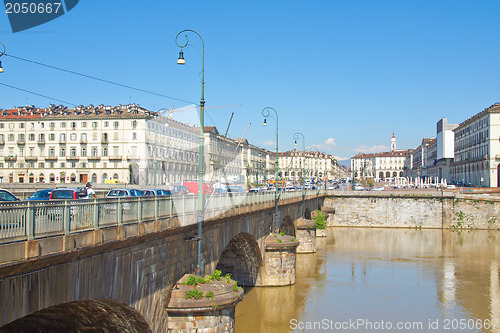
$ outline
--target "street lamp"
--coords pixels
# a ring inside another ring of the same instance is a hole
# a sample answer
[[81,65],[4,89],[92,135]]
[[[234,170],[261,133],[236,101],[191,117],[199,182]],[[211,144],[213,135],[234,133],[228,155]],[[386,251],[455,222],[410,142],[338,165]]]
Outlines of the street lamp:
[[[319,183],[316,187],[316,209],[319,209],[318,204],[318,200],[320,189]],[[321,152],[319,151],[317,147],[312,146],[311,148],[310,146],[311,152],[314,148],[318,154],[319,156]],[[318,174],[316,179],[320,178]],[[326,189],[326,180],[325,182],[325,191]],[[317,169],[316,171],[318,171]]]
[[[1,47],[2,45],[3,51],[0,52],[0,57],[4,55],[6,50],[5,51],[5,46],[4,44],[0,42]],[[1,65],[1,60],[0,62],[0,73],[3,73],[4,71]]]
[[297,141],[300,135],[302,137],[303,149],[303,173],[302,177],[303,181],[302,192],[303,201],[302,208],[302,217],[305,218],[305,139],[303,134],[299,132],[298,132],[294,134],[293,137],[295,141],[295,146],[297,146]]
[[262,116],[263,114],[264,118],[263,126],[267,126],[267,119],[270,115],[270,110],[274,111],[274,112],[276,116],[276,151],[275,174],[275,215],[276,213],[275,222],[275,227],[276,231],[279,228],[278,223],[279,219],[278,214],[279,214],[278,209],[278,202],[279,198],[278,189],[278,170],[279,166],[278,149],[278,116],[277,111],[273,108],[269,107],[265,107],[262,111]]
[[204,218],[203,178],[204,170],[204,107],[205,103],[204,96],[204,43],[200,34],[194,30],[188,29],[184,29],[177,34],[175,38],[175,42],[178,47],[180,47],[179,57],[176,64],[185,65],[185,61],[183,53],[183,48],[189,45],[189,41],[186,33],[186,42],[182,45],[178,43],[178,38],[180,34],[190,32],[195,34],[200,38],[202,45],[201,62],[202,60],[201,83],[200,115],[200,126],[199,149],[199,158],[198,181],[198,217],[197,258],[197,270],[200,275],[203,275],[204,271],[201,262],[201,250],[202,230],[202,226]]

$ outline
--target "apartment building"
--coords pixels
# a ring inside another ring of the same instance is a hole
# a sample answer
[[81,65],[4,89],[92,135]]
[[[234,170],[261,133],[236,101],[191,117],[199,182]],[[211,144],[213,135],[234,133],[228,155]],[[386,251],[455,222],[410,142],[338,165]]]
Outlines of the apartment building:
[[318,178],[321,180],[330,180],[344,178],[348,177],[347,173],[344,167],[338,164],[337,160],[332,155],[317,151],[299,151],[295,150],[279,153],[279,177],[291,181],[296,181],[303,177],[305,167],[305,179]]
[[499,187],[500,181],[500,103],[496,103],[461,123],[453,130],[454,134],[454,159],[451,169],[451,177],[454,182],[466,185],[493,187]]

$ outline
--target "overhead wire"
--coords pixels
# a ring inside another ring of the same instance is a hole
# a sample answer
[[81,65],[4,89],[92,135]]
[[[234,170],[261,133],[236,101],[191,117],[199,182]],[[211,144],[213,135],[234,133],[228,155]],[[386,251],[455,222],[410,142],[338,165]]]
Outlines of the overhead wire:
[[10,85],[0,82],[0,86],[1,85],[17,90],[35,95],[52,100],[64,103],[69,105],[76,106],[78,105],[73,103],[72,103],[62,100],[47,96],[42,94],[27,90],[27,89],[20,88]]
[[137,91],[154,95],[186,103],[198,105],[196,103],[182,99],[162,94],[150,91],[145,89],[139,88],[124,84],[112,81],[81,73],[47,64],[32,60],[5,53],[4,55],[23,61],[35,64],[49,68],[72,74],[102,82],[130,89]]

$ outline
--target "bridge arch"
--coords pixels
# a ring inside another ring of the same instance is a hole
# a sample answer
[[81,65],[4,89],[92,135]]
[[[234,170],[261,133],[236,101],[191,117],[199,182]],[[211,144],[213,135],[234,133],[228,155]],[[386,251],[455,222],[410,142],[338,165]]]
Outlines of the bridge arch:
[[123,303],[117,301],[106,299],[87,299],[60,304],[49,307],[35,312],[18,319],[0,328],[0,333],[7,332],[78,332],[93,331],[97,330],[105,332],[152,332],[148,324],[138,311]]
[[311,211],[307,206],[305,209],[305,219],[311,219]]
[[224,250],[217,264],[216,269],[222,271],[222,274],[231,273],[234,280],[238,281],[238,285],[249,286],[255,286],[261,279],[260,274],[263,263],[262,256],[257,242],[255,238],[252,234],[246,232],[242,232],[233,237]]
[[293,220],[288,214],[283,220],[280,226],[280,232],[282,232],[286,235],[296,236],[295,232],[295,228]]

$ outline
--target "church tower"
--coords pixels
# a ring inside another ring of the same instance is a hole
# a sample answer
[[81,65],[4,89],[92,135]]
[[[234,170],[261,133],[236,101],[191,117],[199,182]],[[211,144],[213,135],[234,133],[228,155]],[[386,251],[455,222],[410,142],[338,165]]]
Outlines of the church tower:
[[391,152],[394,152],[396,149],[396,139],[394,133],[393,134],[391,140]]

